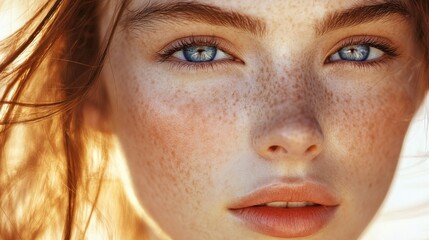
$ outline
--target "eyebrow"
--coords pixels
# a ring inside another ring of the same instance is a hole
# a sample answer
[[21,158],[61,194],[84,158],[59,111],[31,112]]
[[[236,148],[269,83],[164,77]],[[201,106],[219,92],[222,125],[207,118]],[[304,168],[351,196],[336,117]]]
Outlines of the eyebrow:
[[322,21],[315,26],[316,31],[316,35],[320,36],[334,30],[346,27],[354,26],[379,20],[383,19],[389,16],[396,15],[402,16],[406,19],[411,15],[407,8],[404,4],[397,0],[390,0],[382,3],[363,6],[356,6],[349,9],[337,11],[327,15]]
[[231,27],[244,30],[258,36],[263,36],[266,31],[266,26],[264,22],[257,18],[250,16],[231,10],[225,10],[218,7],[191,1],[183,1],[160,3],[155,3],[151,1],[146,5],[135,11],[130,11],[130,15],[125,19],[125,23],[132,27],[142,27],[149,30],[153,28],[156,23],[177,23],[181,20],[192,22],[198,22],[213,25]]

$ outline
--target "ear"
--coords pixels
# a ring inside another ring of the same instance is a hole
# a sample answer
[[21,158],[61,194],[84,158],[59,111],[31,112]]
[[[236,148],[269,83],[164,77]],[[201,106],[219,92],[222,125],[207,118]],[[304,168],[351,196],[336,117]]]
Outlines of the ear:
[[106,89],[102,81],[99,81],[90,91],[87,96],[82,106],[83,107],[82,112],[83,116],[84,124],[87,128],[92,129],[99,132],[106,133],[112,133],[112,126],[110,114],[110,106],[108,98]]

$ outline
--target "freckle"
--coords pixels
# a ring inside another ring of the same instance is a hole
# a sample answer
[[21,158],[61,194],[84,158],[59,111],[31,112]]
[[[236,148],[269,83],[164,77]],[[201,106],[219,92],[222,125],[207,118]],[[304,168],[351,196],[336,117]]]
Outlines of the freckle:
[[171,149],[170,154],[172,157],[176,157],[176,153],[173,149],[172,151]]
[[347,104],[351,104],[349,103],[351,102],[350,97],[346,97],[348,98],[345,98],[344,102]]
[[214,105],[215,104],[218,104],[220,101],[221,100],[217,97],[216,96],[213,100]]

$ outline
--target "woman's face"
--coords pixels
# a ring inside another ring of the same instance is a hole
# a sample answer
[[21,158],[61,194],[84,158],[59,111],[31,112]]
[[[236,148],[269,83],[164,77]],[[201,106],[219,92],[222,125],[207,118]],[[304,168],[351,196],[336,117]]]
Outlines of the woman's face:
[[[103,73],[108,91],[112,126],[120,141],[128,162],[134,188],[140,204],[168,235],[175,239],[268,239],[302,237],[306,239],[356,239],[378,209],[390,184],[409,122],[422,97],[420,51],[405,9],[388,1],[377,1],[355,0],[286,1],[202,0],[187,2],[155,1],[131,1],[117,27]],[[110,1],[101,18],[102,36],[112,20],[114,4]]]

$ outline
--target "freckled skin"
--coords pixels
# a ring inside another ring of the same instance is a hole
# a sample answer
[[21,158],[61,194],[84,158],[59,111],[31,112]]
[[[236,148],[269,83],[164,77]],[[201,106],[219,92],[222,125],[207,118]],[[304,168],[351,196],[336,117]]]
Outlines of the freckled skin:
[[[267,24],[267,36],[262,39],[226,28],[196,24],[192,30],[183,26],[161,25],[160,30],[150,33],[131,33],[125,30],[117,32],[113,40],[106,66],[102,74],[108,90],[113,130],[118,136],[127,159],[134,187],[141,205],[172,239],[275,239],[252,231],[237,223],[227,212],[228,204],[259,186],[260,182],[285,178],[312,178],[328,186],[340,198],[340,206],[334,219],[323,230],[305,239],[356,239],[370,221],[384,198],[394,172],[405,132],[425,89],[412,87],[422,80],[416,77],[410,80],[419,58],[419,50],[412,38],[405,39],[399,36],[412,36],[411,27],[407,22],[386,22],[361,26],[351,29],[360,34],[376,34],[378,28],[393,29],[382,35],[399,46],[404,54],[380,67],[360,68],[345,64],[323,65],[327,52],[319,53],[323,49],[330,49],[339,41],[350,36],[340,30],[316,40],[312,23],[329,12],[348,7],[359,1],[283,1],[203,1],[203,2],[236,10],[263,19]],[[225,66],[220,70],[187,70],[150,60],[165,45],[176,40],[171,34],[178,32],[185,36],[218,34],[233,44],[239,39],[244,65]],[[291,154],[272,154],[266,146],[286,146]],[[318,149],[311,157],[298,153],[314,145]],[[106,25],[112,17],[107,12],[101,19],[101,25]],[[278,134],[291,137],[276,143]],[[130,10],[138,6],[138,1],[131,1]]]

